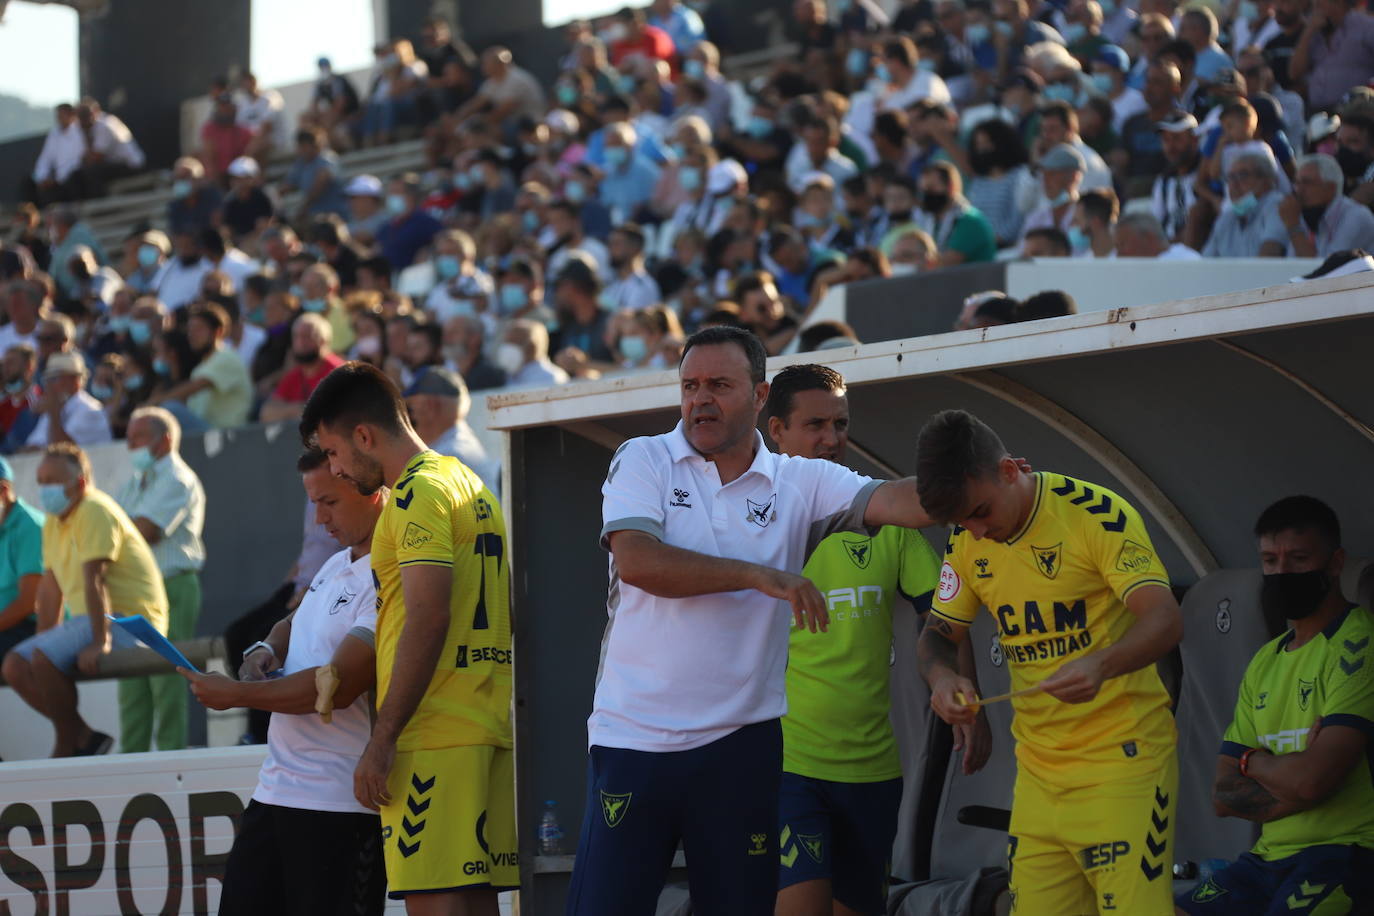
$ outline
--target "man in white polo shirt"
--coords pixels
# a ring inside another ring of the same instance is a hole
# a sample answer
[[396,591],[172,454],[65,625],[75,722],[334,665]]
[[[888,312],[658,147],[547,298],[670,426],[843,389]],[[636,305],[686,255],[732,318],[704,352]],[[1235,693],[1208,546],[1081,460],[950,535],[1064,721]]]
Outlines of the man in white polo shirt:
[[[269,913],[316,914],[354,913],[365,916],[383,912],[385,885],[379,817],[353,798],[353,772],[371,734],[371,691],[375,683],[376,596],[370,566],[372,533],[389,493],[385,488],[364,496],[351,483],[331,473],[324,453],[310,450],[298,462],[307,496],[315,506],[316,520],[344,548],[324,563],[295,611],[244,653],[239,680],[180,669],[198,700],[211,709],[246,707],[272,712],[266,758],[227,862],[219,916],[262,916]],[[339,680],[329,724],[316,713],[316,671],[323,665],[334,665]]]
[[800,573],[811,547],[835,531],[930,525],[917,497],[914,478],[881,483],[832,462],[769,453],[756,426],[768,394],[763,345],[748,331],[722,327],[700,331],[688,341],[680,368],[681,422],[669,434],[632,439],[617,450],[603,487],[603,544],[611,550],[608,624],[589,729],[590,757],[587,806],[566,910],[572,916],[633,916],[652,911],[679,841],[688,855],[691,898],[698,913],[769,916],[774,910],[779,852],[775,843],[782,758],[780,718],[786,711],[784,680],[791,618],[813,632],[828,625],[825,599]]

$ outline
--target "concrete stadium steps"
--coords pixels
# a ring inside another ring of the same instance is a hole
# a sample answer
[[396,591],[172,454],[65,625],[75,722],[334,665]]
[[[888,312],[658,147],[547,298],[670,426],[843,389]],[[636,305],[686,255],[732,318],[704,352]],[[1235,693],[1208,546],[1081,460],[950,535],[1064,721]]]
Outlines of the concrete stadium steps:
[[[122,179],[117,186],[120,191],[104,198],[88,201],[80,206],[82,217],[105,250],[107,258],[117,259],[120,245],[135,226],[145,223],[154,228],[167,229],[166,211],[171,198],[170,186],[161,171]],[[416,139],[383,146],[351,151],[340,156],[342,176],[346,179],[362,174],[375,174],[382,178],[402,172],[422,169],[425,165],[424,141]],[[272,161],[265,171],[268,187],[282,180],[290,163],[289,159]],[[298,199],[289,196],[280,202],[290,208]]]

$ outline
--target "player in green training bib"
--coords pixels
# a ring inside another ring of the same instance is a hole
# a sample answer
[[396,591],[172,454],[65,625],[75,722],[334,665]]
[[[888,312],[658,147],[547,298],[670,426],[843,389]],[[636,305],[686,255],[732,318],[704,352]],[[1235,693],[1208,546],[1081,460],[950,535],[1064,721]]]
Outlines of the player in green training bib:
[[1261,596],[1262,610],[1285,616],[1292,628],[1257,651],[1242,680],[1233,721],[1224,735],[1213,796],[1218,813],[1260,823],[1261,837],[1252,850],[1176,901],[1180,912],[1192,914],[1324,914],[1365,913],[1374,901],[1374,774],[1371,770],[1369,736],[1374,727],[1374,614],[1345,600],[1339,587],[1344,558],[1337,516],[1327,505],[1311,497],[1295,496],[1277,502],[1262,514],[1256,526],[1264,578]]
[[[884,914],[887,882],[902,790],[902,769],[889,716],[889,690],[894,600],[900,592],[921,614],[928,610],[939,575],[939,560],[918,531],[888,526],[871,536],[847,533],[830,535],[815,546],[802,572],[826,598],[830,619],[828,632],[792,631],[786,680],[789,713],[783,718],[784,766],[780,803],[779,847],[781,855],[777,913]],[[782,454],[841,462],[847,446],[849,421],[845,382],[838,372],[817,364],[785,367],[772,381],[766,412],[770,436]],[[967,746],[963,764],[970,773],[986,763],[991,743],[985,717],[974,727],[956,734],[956,746]],[[961,667],[972,678],[973,663],[967,641]]]

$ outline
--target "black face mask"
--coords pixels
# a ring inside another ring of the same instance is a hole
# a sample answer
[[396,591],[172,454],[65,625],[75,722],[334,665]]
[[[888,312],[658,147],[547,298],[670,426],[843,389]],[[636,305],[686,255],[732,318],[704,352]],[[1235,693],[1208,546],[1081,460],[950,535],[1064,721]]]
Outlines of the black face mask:
[[1261,592],[1261,606],[1267,617],[1300,620],[1311,616],[1318,608],[1329,592],[1330,581],[1325,570],[1315,570],[1306,572],[1264,574]]
[[927,213],[936,214],[942,213],[948,206],[950,202],[950,196],[948,193],[928,191],[923,194],[922,199],[921,206]]
[[975,151],[970,152],[970,163],[974,173],[980,175],[986,175],[999,165],[999,158],[996,151]]
[[1364,155],[1341,145],[1336,151],[1335,158],[1346,176],[1352,178],[1361,177],[1370,163],[1370,159]]

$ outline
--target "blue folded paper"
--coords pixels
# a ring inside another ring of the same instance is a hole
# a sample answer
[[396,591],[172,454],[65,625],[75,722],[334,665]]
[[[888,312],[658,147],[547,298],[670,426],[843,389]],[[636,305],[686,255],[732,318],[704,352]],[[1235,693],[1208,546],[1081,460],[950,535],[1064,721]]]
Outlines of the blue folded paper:
[[112,624],[116,625],[175,666],[184,667],[192,671],[200,672],[163,634],[159,633],[147,619],[139,615],[118,618],[112,617],[108,618]]

